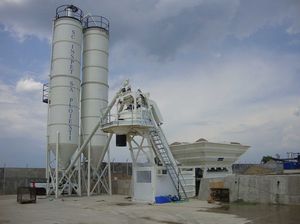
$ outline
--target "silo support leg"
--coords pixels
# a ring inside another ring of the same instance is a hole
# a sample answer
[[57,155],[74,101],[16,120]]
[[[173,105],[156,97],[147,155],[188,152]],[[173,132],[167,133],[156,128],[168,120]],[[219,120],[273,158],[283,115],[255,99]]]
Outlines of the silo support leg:
[[91,157],[90,153],[91,153],[90,143],[89,142],[88,151],[88,176],[87,180],[88,178],[87,182],[88,180],[87,186],[88,184],[87,189],[87,195],[89,198],[90,194],[90,189],[91,191],[90,186],[91,170]]
[[111,197],[112,193],[111,178],[111,171],[110,156],[110,151],[108,148],[107,154],[108,152],[107,157],[108,155],[108,180],[109,194]]
[[59,169],[58,171],[59,167],[59,154],[58,156],[59,152],[59,135],[60,135],[58,131],[57,133],[56,149],[56,164],[55,173],[56,171],[55,180],[56,178],[55,184],[56,182],[55,191],[55,198],[58,198],[58,194],[59,180],[58,173]]
[[78,189],[77,193],[80,197],[81,195],[81,159],[79,156],[78,163]]

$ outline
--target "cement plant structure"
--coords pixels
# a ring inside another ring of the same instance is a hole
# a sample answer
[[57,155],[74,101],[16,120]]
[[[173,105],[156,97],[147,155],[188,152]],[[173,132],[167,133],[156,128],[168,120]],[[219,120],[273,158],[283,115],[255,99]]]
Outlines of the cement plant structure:
[[[95,191],[111,193],[110,183],[107,177],[110,171],[108,158],[105,166],[99,161],[102,161],[107,147],[107,134],[98,129],[90,139],[82,151],[83,154],[78,154],[79,147],[91,133],[101,114],[108,104],[108,55],[109,21],[105,18],[101,16],[93,16],[89,15],[84,17],[82,10],[72,5],[64,5],[57,8],[56,15],[53,25],[52,55],[51,60],[50,82],[49,86],[44,86],[44,92],[43,101],[48,104],[47,153],[47,166],[46,177],[48,181],[47,194],[55,193],[56,197],[64,193],[82,195],[82,186],[84,186],[88,196]],[[82,71],[82,81],[81,78],[81,69]]]
[[[113,135],[115,135],[117,146],[124,147],[128,145],[133,165],[132,181],[133,191],[133,200],[153,203],[161,199],[165,195],[172,195],[174,200],[186,200],[190,197],[195,196],[195,167],[203,167],[201,156],[206,159],[205,155],[210,154],[212,165],[215,161],[224,163],[229,170],[229,165],[237,159],[249,147],[245,146],[230,144],[221,150],[207,151],[209,147],[199,151],[198,144],[170,146],[161,127],[163,123],[162,116],[157,105],[150,97],[150,93],[144,93],[140,90],[133,91],[127,79],[108,103],[108,59],[109,21],[101,16],[84,15],[80,9],[72,5],[64,5],[57,8],[56,15],[53,25],[53,34],[50,79],[49,86],[44,86],[43,102],[48,103],[47,150],[47,165],[46,169],[47,187],[47,195],[55,194],[56,198],[64,194],[90,195],[104,193],[111,194],[111,183],[109,145]],[[226,174],[230,174],[230,170]]]

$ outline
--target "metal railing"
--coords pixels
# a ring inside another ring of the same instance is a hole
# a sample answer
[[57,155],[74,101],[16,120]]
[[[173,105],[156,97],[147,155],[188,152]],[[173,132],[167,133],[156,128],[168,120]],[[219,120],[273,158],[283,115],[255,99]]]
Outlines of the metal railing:
[[73,5],[60,5],[56,10],[56,19],[63,17],[69,17],[74,18],[80,21],[82,21],[83,17],[83,11],[77,7]]
[[84,18],[84,28],[96,27],[100,28],[104,30],[108,33],[109,33],[109,20],[106,18],[102,16],[91,15]]
[[119,126],[120,125],[135,125],[148,126],[152,126],[150,112],[145,110],[141,110],[133,111],[135,110],[131,111],[127,111],[126,115],[127,116],[123,118],[119,115],[123,115],[121,114],[113,114],[109,113],[104,119],[102,119],[101,125],[102,123],[102,127],[113,125]]

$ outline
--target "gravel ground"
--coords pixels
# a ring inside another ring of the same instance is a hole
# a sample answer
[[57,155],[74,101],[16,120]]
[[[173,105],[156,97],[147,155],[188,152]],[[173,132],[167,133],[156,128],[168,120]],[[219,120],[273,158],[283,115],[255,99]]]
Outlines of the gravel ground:
[[204,224],[215,224],[219,223],[226,224],[239,224],[248,223],[247,219],[238,217],[234,215],[210,212],[211,208],[218,206],[206,203],[208,202],[192,199],[188,202],[163,204],[159,205],[142,204],[132,202],[122,195],[84,197],[66,197],[62,199],[55,199],[43,197],[39,197],[36,204],[17,204],[15,195],[9,196],[0,196],[0,224],[30,224],[101,224],[128,223],[133,224],[137,223],[150,224],[156,223],[167,224],[199,223]]

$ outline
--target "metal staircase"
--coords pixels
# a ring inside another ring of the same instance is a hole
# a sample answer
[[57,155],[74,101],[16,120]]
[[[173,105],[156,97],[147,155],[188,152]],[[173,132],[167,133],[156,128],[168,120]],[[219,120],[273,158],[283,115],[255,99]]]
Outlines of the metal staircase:
[[168,144],[163,141],[164,137],[158,128],[151,128],[150,130],[150,134],[151,142],[156,152],[159,156],[162,161],[161,161],[166,168],[169,175],[174,186],[177,191],[178,196],[180,200],[188,200],[188,198],[183,185],[182,181],[184,181],[183,177],[177,168],[175,161],[171,159],[168,153],[168,151],[170,151]]

